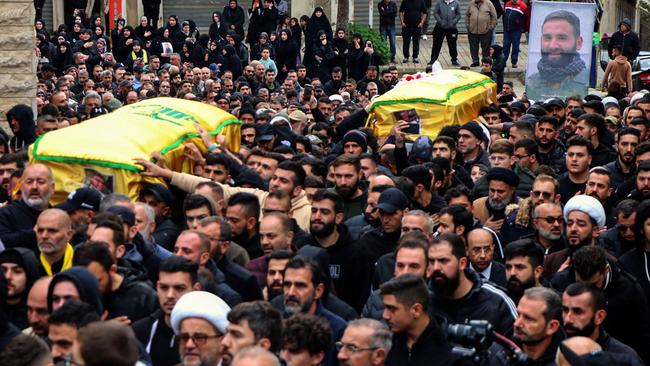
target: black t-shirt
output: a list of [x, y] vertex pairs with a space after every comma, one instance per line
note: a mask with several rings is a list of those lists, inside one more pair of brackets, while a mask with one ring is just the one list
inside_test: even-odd
[[412, 27], [416, 27], [420, 22], [422, 14], [428, 13], [423, 0], [403, 0], [400, 6], [399, 12], [404, 14], [404, 21], [407, 26]]
[[582, 183], [576, 183], [572, 181], [569, 177], [568, 172], [562, 174], [558, 180], [559, 181], [561, 200], [561, 204], [565, 205], [569, 199], [575, 195], [579, 191], [584, 194], [586, 189], [586, 181]]

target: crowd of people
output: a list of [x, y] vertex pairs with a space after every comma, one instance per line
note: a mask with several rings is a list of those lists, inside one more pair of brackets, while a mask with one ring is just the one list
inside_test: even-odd
[[[401, 80], [395, 65], [380, 71], [372, 43], [338, 28], [334, 33], [321, 7], [299, 19], [288, 16], [285, 0], [257, 2], [246, 12], [233, 0], [221, 13], [215, 11], [209, 33], [200, 35], [194, 22], [170, 16], [166, 25], [156, 30], [145, 16], [136, 29], [120, 21], [109, 35], [99, 16], [90, 23], [80, 15], [69, 32], [64, 25], [50, 35], [41, 19], [36, 22], [39, 73], [36, 116], [28, 105], [16, 105], [6, 114], [13, 136], [0, 135], [0, 269], [0, 365], [21, 365], [201, 365], [378, 366], [472, 364], [506, 365], [527, 357], [526, 365], [574, 364], [642, 365], [650, 361], [650, 281], [647, 253], [650, 249], [650, 94], [641, 92], [594, 94], [535, 101], [516, 95], [512, 82], [504, 81], [496, 102], [482, 107], [476, 120], [444, 127], [438, 135], [407, 140], [408, 121], [399, 121], [385, 137], [365, 127], [371, 99], [392, 89]], [[159, 178], [159, 183], [143, 184], [137, 197], [99, 190], [94, 183], [75, 189], [60, 205], [51, 205], [55, 178], [47, 164], [27, 162], [27, 150], [38, 137], [142, 100], [161, 96], [201, 101], [230, 112], [241, 121], [241, 150], [230, 152], [224, 139], [197, 128], [208, 153], [189, 142], [182, 148], [193, 169], [191, 174], [171, 170], [158, 160], [137, 160], [143, 178]], [[456, 324], [487, 320], [491, 330], [511, 339], [519, 354], [504, 342], [478, 344], [461, 337]], [[423, 7], [407, 0], [398, 9], [391, 0], [378, 4], [408, 24]], [[628, 27], [612, 57], [626, 54], [631, 34]], [[462, 357], [456, 345], [475, 351], [473, 357]], [[436, 10], [457, 1], [438, 2]]]

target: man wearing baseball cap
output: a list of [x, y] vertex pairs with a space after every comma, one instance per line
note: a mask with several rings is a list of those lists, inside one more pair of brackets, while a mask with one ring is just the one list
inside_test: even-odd
[[67, 200], [56, 207], [67, 212], [70, 217], [74, 234], [70, 242], [74, 246], [87, 240], [87, 228], [95, 214], [99, 211], [100, 203], [102, 198], [102, 194], [94, 188], [79, 188], [69, 194]]
[[488, 155], [480, 144], [485, 141], [485, 136], [483, 127], [476, 121], [469, 121], [460, 127], [457, 137], [458, 149], [463, 155], [463, 167], [469, 172], [474, 164], [483, 164], [487, 166], [490, 166]]
[[174, 244], [182, 229], [171, 219], [172, 210], [172, 206], [175, 200], [174, 196], [168, 188], [159, 183], [145, 185], [141, 190], [138, 201], [146, 203], [154, 209], [156, 224], [153, 236], [154, 242], [169, 250], [173, 249]]
[[179, 350], [182, 366], [198, 365], [215, 366], [221, 362], [221, 351], [220, 342], [226, 332], [226, 328], [228, 324], [227, 316], [231, 308], [219, 297], [211, 293], [203, 291], [192, 291], [182, 296], [175, 305], [171, 314], [171, 322], [172, 328], [179, 339]]
[[401, 234], [401, 222], [404, 215], [408, 210], [410, 203], [406, 195], [400, 190], [396, 188], [389, 188], [382, 192], [378, 199], [378, 203], [375, 209], [379, 211], [381, 218], [381, 226], [370, 231], [361, 236], [357, 245], [367, 254], [370, 265], [373, 266], [379, 258], [383, 255], [393, 251], [396, 247]]

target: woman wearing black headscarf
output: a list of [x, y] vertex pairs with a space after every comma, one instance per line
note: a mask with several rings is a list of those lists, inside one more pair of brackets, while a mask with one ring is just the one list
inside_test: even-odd
[[354, 33], [353, 37], [353, 41], [349, 45], [347, 57], [348, 73], [348, 78], [352, 78], [356, 81], [359, 81], [364, 75], [360, 71], [359, 64], [358, 66], [357, 60], [363, 51], [364, 47], [363, 39], [360, 33]]
[[125, 64], [128, 56], [132, 50], [133, 43], [136, 39], [133, 27], [127, 24], [124, 28], [120, 37], [115, 55], [116, 60], [124, 64]]
[[220, 69], [222, 73], [227, 70], [232, 72], [233, 80], [235, 80], [242, 75], [242, 66], [240, 58], [239, 58], [235, 49], [232, 45], [228, 44], [223, 49], [223, 62]]
[[208, 66], [207, 60], [209, 51], [208, 48], [208, 43], [210, 39], [208, 35], [202, 33], [198, 38], [193, 47], [191, 55], [191, 61], [194, 67], [200, 67], [200, 68]]
[[347, 63], [348, 43], [346, 30], [342, 28], [338, 28], [332, 42], [332, 46], [335, 52], [336, 56], [333, 62], [333, 66], [339, 66], [343, 70], [343, 74], [342, 79], [344, 82], [347, 78]]
[[276, 57], [275, 61], [279, 74], [277, 78], [280, 83], [283, 82], [286, 77], [288, 71], [292, 69], [295, 70], [297, 61], [299, 56], [299, 46], [291, 36], [291, 31], [287, 29], [283, 29], [280, 31], [280, 35], [276, 51]]
[[223, 19], [226, 23], [229, 30], [233, 30], [240, 36], [240, 40], [244, 38], [244, 31], [243, 27], [245, 22], [245, 13], [243, 8], [239, 6], [237, 0], [230, 0], [227, 6], [225, 6], [222, 12]]
[[321, 7], [316, 7], [311, 17], [308, 21], [305, 30], [305, 58], [304, 62], [309, 76], [315, 76], [316, 72], [315, 68], [317, 63], [314, 58], [314, 46], [320, 43], [317, 35], [322, 31], [326, 35], [328, 42], [331, 41], [332, 35], [332, 30], [328, 19]]
[[212, 13], [212, 23], [209, 29], [209, 34], [210, 40], [215, 41], [219, 44], [223, 44], [228, 29], [226, 24], [222, 17], [220, 12], [216, 11]]
[[61, 43], [56, 46], [56, 50], [52, 64], [57, 70], [57, 75], [61, 75], [66, 66], [70, 65], [74, 65], [74, 63], [71, 49], [71, 45], [67, 41], [62, 43]]
[[155, 31], [155, 29], [150, 25], [149, 20], [145, 15], [140, 18], [140, 23], [134, 30], [137, 37], [144, 43], [149, 40], [153, 38]]
[[328, 39], [325, 31], [322, 30], [318, 32], [316, 43], [314, 46], [314, 53], [316, 74], [323, 84], [330, 79], [330, 71], [332, 67], [332, 63], [336, 55]]

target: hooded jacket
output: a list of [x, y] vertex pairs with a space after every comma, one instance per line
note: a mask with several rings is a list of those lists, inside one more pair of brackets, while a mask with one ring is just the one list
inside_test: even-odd
[[29, 327], [27, 316], [27, 311], [26, 300], [33, 283], [39, 278], [38, 265], [38, 261], [33, 251], [25, 248], [11, 248], [3, 251], [0, 255], [0, 263], [14, 263], [21, 267], [25, 271], [26, 277], [25, 290], [20, 296], [20, 301], [16, 304], [6, 304], [5, 312], [9, 317], [14, 325], [21, 329]]
[[619, 82], [621, 86], [626, 87], [631, 91], [632, 83], [632, 69], [630, 64], [625, 56], [619, 54], [615, 59], [608, 62], [605, 72], [603, 76], [603, 86], [608, 86], [611, 80], [615, 80]]
[[4, 276], [0, 276], [0, 352], [2, 352], [12, 339], [20, 334], [20, 331], [9, 321], [10, 319], [6, 313], [7, 286], [6, 281]]
[[11, 121], [15, 118], [18, 122], [19, 128], [16, 132], [12, 126], [12, 131], [15, 135], [9, 140], [10, 151], [13, 153], [26, 148], [36, 140], [34, 114], [31, 108], [24, 104], [18, 104], [11, 108], [6, 114], [6, 118], [11, 127]]
[[146, 283], [147, 277], [142, 274], [138, 276], [135, 272], [131, 272], [126, 268], [118, 268], [118, 273], [123, 276], [123, 281], [119, 288], [113, 291], [104, 297], [105, 308], [108, 312], [108, 318], [110, 319], [122, 316], [127, 316], [133, 322], [146, 317], [155, 311], [159, 308], [158, 298], [156, 292]]
[[80, 300], [87, 303], [92, 306], [100, 317], [102, 316], [104, 309], [98, 282], [95, 276], [84, 267], [80, 266], [74, 266], [67, 270], [59, 273], [54, 276], [48, 288], [47, 300], [48, 312], [51, 314], [53, 310], [53, 291], [57, 283], [67, 281], [72, 282], [79, 292]]
[[164, 312], [159, 309], [146, 317], [135, 322], [132, 327], [136, 337], [150, 356], [153, 365], [158, 366], [171, 366], [179, 364], [180, 360], [178, 349], [179, 345], [179, 340], [174, 333], [173, 329], [168, 326], [164, 320]]

